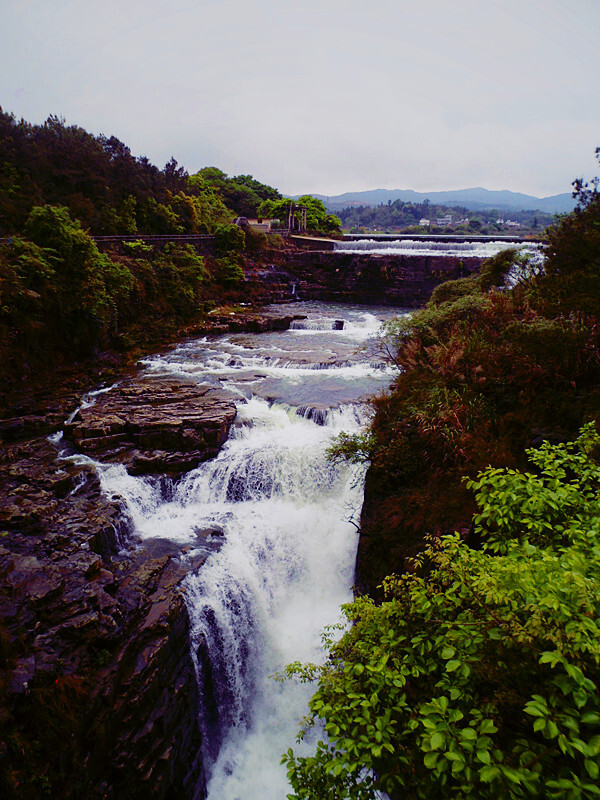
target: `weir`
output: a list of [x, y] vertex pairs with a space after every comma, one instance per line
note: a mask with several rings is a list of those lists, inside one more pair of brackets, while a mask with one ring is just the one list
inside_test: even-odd
[[[282, 301], [290, 296], [292, 284], [295, 298], [306, 300], [323, 300], [349, 303], [356, 302], [403, 307], [420, 307], [427, 302], [434, 288], [441, 282], [469, 276], [479, 269], [484, 260], [508, 248], [516, 249], [525, 256], [538, 260], [543, 259], [543, 245], [538, 242], [518, 242], [501, 239], [446, 241], [434, 238], [420, 239], [416, 238], [404, 239], [393, 238], [377, 239], [369, 237], [358, 240], [328, 242], [334, 249], [317, 249], [297, 250], [285, 253], [278, 264], [277, 279], [280, 283]], [[312, 240], [311, 247], [320, 240]]]

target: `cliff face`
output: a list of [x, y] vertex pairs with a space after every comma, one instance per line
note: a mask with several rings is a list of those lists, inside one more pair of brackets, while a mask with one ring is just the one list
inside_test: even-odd
[[[130, 524], [118, 498], [106, 499], [92, 466], [57, 460], [57, 447], [44, 437], [5, 445], [0, 455], [0, 707], [0, 756], [3, 766], [0, 782], [3, 797], [30, 798], [52, 795], [68, 798], [203, 798], [205, 781], [201, 757], [203, 744], [198, 721], [199, 698], [194, 668], [189, 649], [189, 620], [180, 584], [187, 573], [200, 567], [213, 544], [195, 545], [193, 560], [170, 542], [155, 539], [149, 544], [131, 538]], [[235, 406], [225, 394], [200, 387], [128, 382], [119, 392], [76, 417], [68, 432], [81, 448], [128, 465], [134, 471], [154, 471], [167, 465], [171, 472], [180, 472], [217, 453], [235, 416]]]
[[406, 307], [420, 307], [427, 301], [434, 287], [446, 280], [464, 277], [478, 270], [484, 259], [473, 257], [462, 259], [443, 256], [410, 256], [361, 254], [338, 252], [319, 252], [291, 250], [278, 256], [270, 269], [261, 269], [248, 276], [252, 280], [270, 288], [274, 299], [322, 300]]

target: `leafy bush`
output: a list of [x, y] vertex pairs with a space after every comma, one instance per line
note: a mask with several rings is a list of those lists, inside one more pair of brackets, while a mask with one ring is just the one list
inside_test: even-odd
[[226, 287], [232, 287], [243, 281], [245, 277], [244, 272], [238, 261], [233, 258], [220, 258], [215, 260], [213, 271], [213, 277], [216, 282]]
[[482, 291], [486, 291], [492, 288], [504, 286], [507, 276], [515, 266], [523, 262], [523, 259], [516, 248], [507, 248], [488, 259], [482, 264], [479, 274], [479, 286]]
[[158, 279], [161, 303], [166, 313], [179, 320], [185, 320], [191, 317], [197, 309], [201, 298], [200, 293], [202, 285], [210, 279], [210, 275], [204, 264], [204, 258], [197, 253], [192, 245], [186, 244], [168, 243], [164, 248], [159, 257], [154, 261], [153, 268]]
[[215, 231], [215, 246], [217, 255], [222, 256], [243, 251], [245, 244], [245, 233], [239, 226], [232, 224], [222, 224], [217, 227]]
[[132, 241], [123, 241], [122, 245], [125, 251], [134, 256], [146, 256], [151, 253], [152, 253], [153, 249], [152, 245], [146, 243], [141, 240], [136, 240]]
[[91, 237], [82, 229], [79, 222], [71, 220], [68, 210], [62, 207], [44, 206], [32, 210], [25, 227], [25, 233], [33, 243], [42, 248], [47, 260], [54, 272], [56, 325], [65, 345], [82, 352], [89, 351], [103, 342], [116, 324], [117, 305], [127, 297], [133, 286], [133, 277], [127, 267], [110, 259], [107, 255], [100, 253]]
[[475, 492], [480, 511], [473, 519], [482, 544], [474, 551], [456, 534], [431, 543], [416, 561], [412, 573], [385, 582], [386, 599], [380, 606], [364, 596], [343, 608], [352, 626], [338, 642], [328, 641], [329, 657], [325, 666], [291, 664], [288, 674], [319, 682], [311, 703], [310, 724], [320, 719], [327, 734], [312, 756], [296, 756], [291, 748], [283, 758], [294, 790], [291, 799], [350, 798], [372, 800], [383, 790], [393, 797], [430, 798], [590, 798], [600, 795], [600, 554], [597, 543], [600, 532], [600, 468], [597, 460], [600, 438], [591, 424], [583, 429], [576, 443], [528, 451], [535, 473], [489, 468], [468, 484]]
[[477, 293], [479, 290], [479, 277], [475, 275], [464, 278], [445, 281], [434, 288], [429, 302], [433, 305], [438, 305], [445, 302], [451, 302], [463, 296]]

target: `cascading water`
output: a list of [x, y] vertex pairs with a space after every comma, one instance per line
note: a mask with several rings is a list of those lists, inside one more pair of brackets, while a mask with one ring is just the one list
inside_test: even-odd
[[[360, 468], [330, 463], [325, 452], [336, 432], [359, 430], [369, 412], [361, 399], [385, 387], [390, 378], [386, 364], [368, 348], [356, 351], [394, 310], [305, 304], [292, 308], [308, 315], [291, 331], [267, 334], [233, 335], [184, 343], [169, 354], [147, 360], [147, 372], [221, 384], [239, 395], [238, 415], [229, 439], [217, 458], [198, 467], [172, 487], [152, 479], [129, 476], [121, 466], [97, 465], [105, 492], [125, 498], [139, 536], [165, 538], [185, 545], [190, 558], [196, 548], [214, 550], [199, 571], [186, 577], [185, 592], [192, 624], [191, 651], [196, 664], [201, 694], [209, 800], [283, 800], [289, 788], [279, 756], [293, 744], [311, 692], [309, 686], [274, 681], [270, 676], [292, 661], [317, 661], [322, 657], [320, 643], [323, 629], [339, 620], [339, 606], [351, 598], [357, 535], [353, 519], [361, 506], [362, 476]], [[334, 321], [344, 319], [343, 330], [334, 330]]]
[[361, 239], [338, 242], [335, 243], [335, 250], [350, 253], [418, 256], [449, 256], [463, 258], [475, 257], [484, 258], [489, 258], [506, 249], [517, 249], [520, 253], [534, 257], [540, 257], [540, 244], [535, 242], [514, 242], [503, 240], [478, 241], [474, 240], [457, 241], [395, 239]]

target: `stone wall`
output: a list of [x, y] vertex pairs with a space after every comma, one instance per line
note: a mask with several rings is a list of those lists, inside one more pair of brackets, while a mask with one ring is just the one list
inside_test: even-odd
[[484, 259], [476, 257], [461, 259], [457, 257], [350, 253], [340, 251], [324, 252], [296, 251], [289, 250], [279, 255], [272, 265], [248, 275], [250, 281], [260, 282], [264, 286], [269, 287], [274, 300], [320, 300], [406, 307], [420, 307], [429, 299], [433, 288], [443, 281], [467, 276], [478, 270]]

